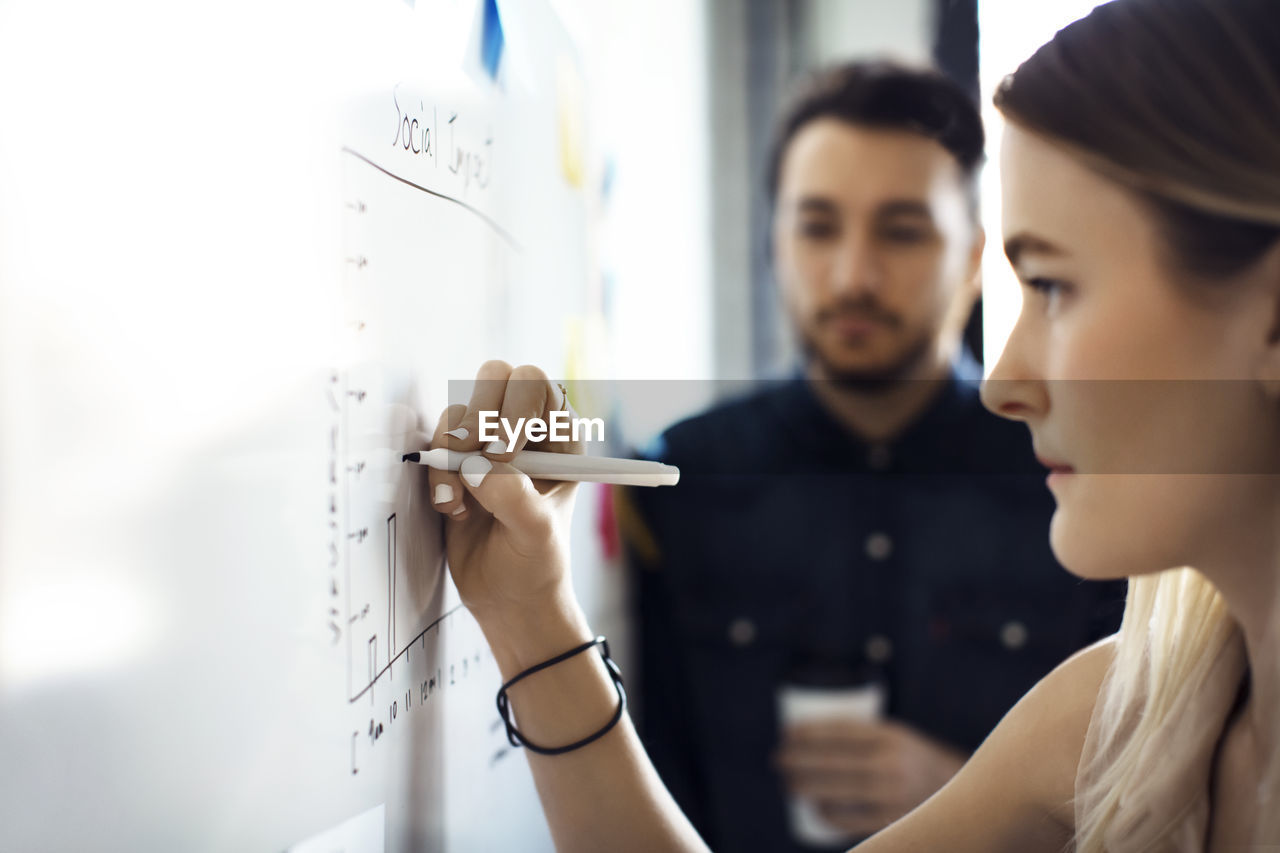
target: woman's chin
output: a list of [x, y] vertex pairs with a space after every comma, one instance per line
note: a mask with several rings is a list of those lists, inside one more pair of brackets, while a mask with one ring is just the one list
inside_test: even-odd
[[1133, 574], [1131, 565], [1119, 555], [1115, 549], [1109, 549], [1096, 537], [1073, 527], [1060, 508], [1054, 513], [1050, 526], [1049, 539], [1051, 549], [1056, 559], [1068, 572], [1082, 579], [1101, 581], [1121, 579]]

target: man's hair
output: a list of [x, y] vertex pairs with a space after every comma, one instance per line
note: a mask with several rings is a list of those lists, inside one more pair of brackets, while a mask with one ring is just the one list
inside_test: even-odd
[[977, 173], [984, 159], [984, 131], [977, 106], [960, 86], [937, 71], [879, 60], [850, 62], [817, 72], [797, 91], [778, 122], [768, 165], [766, 190], [771, 208], [777, 200], [782, 162], [788, 145], [801, 128], [815, 119], [832, 118], [860, 127], [909, 131], [937, 142], [954, 157], [960, 167], [970, 194], [973, 211], [977, 212]]

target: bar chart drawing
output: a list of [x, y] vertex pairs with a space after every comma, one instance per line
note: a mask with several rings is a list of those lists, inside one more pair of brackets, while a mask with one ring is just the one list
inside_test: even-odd
[[345, 576], [352, 611], [348, 614], [348, 696], [352, 702], [367, 695], [372, 699], [376, 682], [393, 674], [395, 666], [428, 630], [438, 627], [447, 613], [443, 611], [443, 556], [439, 517], [424, 505], [425, 480], [417, 466], [403, 466], [407, 471], [397, 471], [396, 482], [364, 485], [351, 480], [346, 491], [353, 517], [379, 511], [381, 523], [360, 524], [348, 538]]

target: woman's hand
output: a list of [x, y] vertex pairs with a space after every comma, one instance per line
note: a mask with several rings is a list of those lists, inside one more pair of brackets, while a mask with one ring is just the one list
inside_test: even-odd
[[[520, 419], [537, 417], [549, 421], [551, 412], [569, 408], [563, 391], [534, 366], [513, 367], [502, 361], [489, 361], [480, 368], [470, 404], [449, 406], [441, 415], [430, 446], [467, 452], [480, 450], [484, 456], [467, 460], [459, 472], [429, 470], [430, 493], [434, 508], [446, 517], [447, 558], [461, 599], [485, 629], [535, 617], [549, 607], [574, 606], [569, 576], [568, 538], [575, 483], [533, 480], [506, 463], [527, 443], [523, 431], [508, 448], [506, 432], [499, 428], [500, 443], [483, 442], [479, 432], [479, 412], [495, 412], [513, 428]], [[541, 451], [582, 453], [581, 443], [542, 441], [534, 446]]]

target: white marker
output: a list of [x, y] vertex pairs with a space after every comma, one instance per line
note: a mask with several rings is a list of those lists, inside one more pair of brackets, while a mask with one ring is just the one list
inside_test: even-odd
[[[565, 481], [593, 482], [631, 486], [652, 486], [675, 485], [681, 475], [677, 467], [650, 461], [526, 450], [516, 454], [509, 464], [532, 478]], [[425, 465], [440, 470], [457, 471], [463, 460], [478, 453], [437, 448], [429, 451], [404, 453], [402, 461]]]

